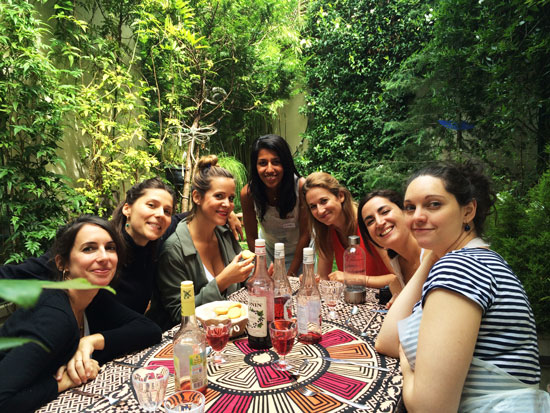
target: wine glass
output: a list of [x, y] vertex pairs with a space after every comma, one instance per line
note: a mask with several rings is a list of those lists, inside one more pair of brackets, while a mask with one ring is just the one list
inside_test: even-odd
[[334, 320], [337, 318], [337, 314], [335, 310], [335, 307], [339, 300], [341, 296], [344, 289], [344, 284], [340, 282], [336, 281], [332, 281], [322, 280], [320, 284], [321, 293], [326, 303], [329, 308], [329, 319]]
[[229, 340], [232, 327], [232, 321], [228, 318], [223, 319], [219, 318], [205, 326], [207, 343], [213, 348], [213, 357], [214, 363], [218, 365], [223, 363], [226, 361], [220, 353], [225, 347]]
[[269, 327], [272, 345], [277, 353], [280, 357], [279, 360], [272, 365], [274, 369], [281, 371], [287, 371], [293, 368], [285, 359], [285, 355], [289, 353], [292, 349], [297, 332], [296, 324], [294, 321], [284, 320], [275, 320], [270, 323]]
[[169, 376], [169, 370], [163, 366], [146, 366], [148, 367], [137, 368], [132, 374], [132, 384], [140, 406], [145, 410], [149, 412], [157, 411], [158, 407], [162, 404], [164, 397]]

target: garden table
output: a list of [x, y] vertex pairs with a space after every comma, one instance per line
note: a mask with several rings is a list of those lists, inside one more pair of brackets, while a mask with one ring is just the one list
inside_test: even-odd
[[[383, 307], [378, 304], [374, 290], [368, 290], [366, 303], [359, 306], [359, 313], [352, 318], [352, 327], [346, 325], [352, 306], [340, 300], [336, 307], [338, 318], [333, 321], [328, 319], [329, 308], [322, 303], [323, 337], [321, 343], [307, 346], [297, 342], [286, 358], [292, 365], [300, 365], [305, 358], [309, 360], [297, 377], [273, 369], [270, 363], [279, 357], [272, 349], [265, 351], [254, 351], [248, 347], [246, 336], [237, 337], [229, 342], [223, 351], [226, 362], [219, 367], [208, 361], [208, 388], [206, 394], [206, 410], [210, 413], [232, 412], [294, 412], [323, 413], [360, 411], [369, 412], [398, 412], [403, 410], [401, 399], [402, 378], [397, 359], [378, 354], [374, 349], [374, 338], [380, 329], [385, 313]], [[173, 371], [171, 338], [179, 326], [164, 333], [162, 343], [106, 364], [95, 380], [78, 388], [87, 392], [111, 397], [120, 400], [113, 405], [105, 398], [82, 395], [67, 391], [37, 412], [43, 413], [66, 412], [142, 412], [132, 392], [130, 376], [134, 365], [164, 365]], [[296, 388], [310, 384], [336, 395], [369, 406], [364, 410], [358, 410], [329, 396], [321, 394], [309, 397], [302, 395]], [[338, 364], [327, 361], [321, 357], [330, 357], [359, 362], [389, 369], [382, 371], [350, 364]], [[233, 301], [247, 302], [247, 290], [242, 289], [230, 296]], [[172, 375], [167, 390], [167, 395], [174, 392]], [[298, 288], [297, 278], [290, 282], [295, 293]], [[365, 338], [359, 335], [357, 329], [369, 333]]]

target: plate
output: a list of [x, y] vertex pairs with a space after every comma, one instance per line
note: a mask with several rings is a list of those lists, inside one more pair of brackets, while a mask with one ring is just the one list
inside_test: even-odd
[[231, 320], [233, 326], [230, 337], [236, 337], [245, 333], [248, 320], [248, 308], [246, 304], [241, 303], [234, 301], [215, 301], [196, 307], [195, 314], [198, 320], [207, 325], [216, 323], [216, 318], [220, 317], [215, 313], [214, 309], [218, 307], [223, 307], [227, 308], [233, 304], [240, 304], [241, 308], [241, 316]]

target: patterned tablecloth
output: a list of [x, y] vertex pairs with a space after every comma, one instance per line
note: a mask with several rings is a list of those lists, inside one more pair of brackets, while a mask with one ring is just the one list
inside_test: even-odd
[[[304, 397], [296, 388], [300, 386], [312, 384], [331, 393], [369, 406], [366, 412], [398, 412], [402, 407], [400, 403], [402, 382], [397, 359], [380, 355], [374, 349], [374, 338], [379, 330], [384, 316], [384, 308], [378, 305], [373, 291], [368, 291], [367, 304], [359, 305], [359, 313], [350, 319], [353, 326], [370, 334], [365, 338], [360, 337], [353, 328], [348, 327], [345, 322], [349, 318], [352, 306], [341, 301], [335, 306], [338, 317], [335, 321], [328, 321], [328, 307], [323, 304], [323, 337], [321, 343], [314, 345], [306, 345], [296, 342], [292, 350], [286, 357], [291, 364], [300, 365], [305, 358], [309, 361], [301, 370], [301, 375], [297, 377], [273, 369], [270, 364], [279, 357], [273, 350], [258, 351], [248, 348], [246, 336], [237, 337], [227, 345], [223, 352], [226, 362], [220, 366], [208, 362], [208, 375], [209, 383], [206, 395], [206, 408], [209, 413], [268, 412], [349, 412], [358, 410], [329, 396], [320, 394], [312, 397]], [[109, 396], [120, 400], [112, 406], [106, 398], [80, 395], [67, 391], [37, 412], [43, 413], [60, 412], [142, 412], [133, 394], [130, 377], [133, 368], [111, 362], [106, 364], [97, 378], [79, 389], [92, 393]], [[171, 339], [177, 328], [164, 333], [162, 342], [156, 346], [118, 360], [135, 365], [166, 365], [173, 373], [172, 348]], [[328, 357], [360, 361], [364, 364], [388, 368], [390, 372], [347, 364], [337, 364], [326, 361], [321, 357]], [[230, 299], [247, 303], [247, 290], [239, 290]], [[167, 396], [174, 391], [173, 376], [168, 384]], [[297, 281], [292, 281], [293, 290], [297, 290]]]

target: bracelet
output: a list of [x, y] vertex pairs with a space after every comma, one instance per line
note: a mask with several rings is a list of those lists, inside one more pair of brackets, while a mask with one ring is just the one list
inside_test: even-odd
[[367, 275], [365, 286], [368, 287], [368, 281], [370, 276]]

